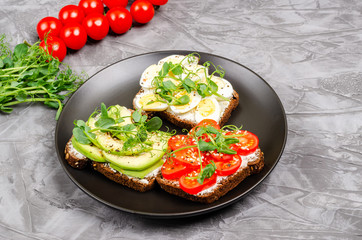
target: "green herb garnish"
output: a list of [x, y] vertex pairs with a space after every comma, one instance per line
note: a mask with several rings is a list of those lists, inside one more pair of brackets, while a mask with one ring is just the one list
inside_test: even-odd
[[25, 42], [17, 45], [12, 52], [4, 34], [0, 36], [0, 111], [6, 113], [11, 113], [15, 105], [28, 102], [42, 102], [46, 105], [52, 108], [58, 109], [55, 119], [58, 119], [63, 107], [63, 102], [67, 96], [74, 92], [83, 83], [86, 76], [74, 74], [70, 68], [66, 64], [59, 62], [59, 60], [46, 53], [43, 49], [39, 47], [39, 42], [32, 45]]

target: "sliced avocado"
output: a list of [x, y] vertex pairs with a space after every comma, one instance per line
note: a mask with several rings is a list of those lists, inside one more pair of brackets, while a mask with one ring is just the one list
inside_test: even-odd
[[125, 170], [133, 170], [140, 171], [150, 167], [160, 160], [164, 154], [167, 148], [167, 140], [164, 138], [154, 136], [153, 138], [155, 143], [152, 145], [153, 149], [147, 152], [143, 152], [137, 155], [127, 156], [122, 156], [108, 153], [103, 150], [103, 155], [107, 161]]
[[140, 171], [129, 170], [125, 170], [118, 167], [118, 166], [111, 163], [110, 162], [110, 167], [111, 167], [116, 170], [128, 176], [140, 178], [142, 179], [143, 178], [148, 174], [156, 169], [161, 166], [164, 162], [162, 159], [160, 160], [150, 167]]
[[79, 143], [73, 136], [72, 141], [73, 147], [79, 152], [88, 158], [94, 161], [101, 162], [107, 162], [102, 154], [102, 150], [98, 148], [99, 147]]
[[[133, 155], [138, 154], [142, 152], [151, 150], [153, 148], [144, 144], [135, 146], [131, 149], [124, 150], [123, 147], [125, 139], [120, 139], [122, 135], [114, 137], [110, 135], [110, 133], [98, 131], [92, 132], [96, 135], [96, 139], [91, 139], [92, 143], [94, 144], [108, 153], [119, 155]], [[131, 111], [124, 107], [117, 105], [111, 107], [108, 111], [108, 115], [113, 118], [117, 120], [120, 116], [124, 117], [124, 121], [115, 125], [120, 126], [124, 126], [132, 123], [131, 116]], [[96, 128], [95, 124], [98, 119], [97, 117], [93, 118], [93, 117], [87, 121], [88, 126], [92, 129]]]

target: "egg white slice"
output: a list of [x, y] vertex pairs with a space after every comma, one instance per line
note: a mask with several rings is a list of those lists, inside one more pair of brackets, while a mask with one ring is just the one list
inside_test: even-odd
[[196, 122], [199, 122], [203, 120], [204, 119], [212, 119], [218, 122], [220, 121], [220, 107], [218, 102], [215, 97], [207, 97], [203, 99], [202, 99], [195, 109], [195, 118]]
[[[220, 77], [216, 76], [212, 76], [211, 79], [213, 81], [218, 85], [218, 89], [217, 93], [222, 96], [228, 99], [230, 99], [233, 95], [233, 91], [234, 91], [232, 86], [230, 82]], [[219, 97], [216, 97], [217, 100], [226, 100]]]
[[162, 68], [163, 67], [155, 64], [154, 64], [152, 65], [151, 65], [147, 68], [144, 71], [141, 76], [140, 83], [141, 87], [151, 89], [149, 88], [153, 88], [152, 82], [153, 82], [154, 77], [158, 76], [160, 71]]
[[181, 65], [185, 67], [187, 69], [191, 69], [195, 67], [198, 63], [199, 62], [199, 58], [197, 56], [193, 56], [175, 55], [171, 55], [162, 59], [158, 62], [158, 65], [162, 66], [165, 62], [170, 62], [174, 64], [178, 64], [178, 63], [182, 62]]
[[189, 79], [190, 78], [192, 81], [196, 81], [202, 83], [206, 83], [206, 78], [208, 75], [208, 68], [202, 65], [196, 65], [191, 71], [187, 72], [186, 72], [181, 76], [184, 78], [186, 78], [187, 74]]
[[144, 92], [137, 95], [135, 99], [135, 106], [137, 109], [141, 109], [141, 108], [146, 111], [163, 111], [167, 109], [168, 107], [168, 103], [157, 101], [161, 99], [153, 92], [151, 91], [144, 91]]
[[177, 98], [179, 98], [185, 95], [188, 95], [190, 100], [189, 103], [188, 103], [184, 105], [171, 105], [170, 107], [173, 112], [177, 114], [184, 113], [185, 113], [193, 109], [198, 105], [201, 100], [201, 96], [195, 91], [193, 91], [189, 93], [186, 92], [188, 91], [183, 91], [174, 96]]

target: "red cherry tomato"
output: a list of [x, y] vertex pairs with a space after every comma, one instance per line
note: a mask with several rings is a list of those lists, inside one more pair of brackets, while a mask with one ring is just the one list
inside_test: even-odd
[[250, 132], [243, 130], [239, 130], [235, 132], [229, 132], [225, 135], [229, 136], [236, 135], [240, 135], [238, 136], [234, 136], [234, 137], [239, 139], [239, 143], [232, 144], [230, 145], [230, 149], [235, 150], [240, 155], [247, 155], [255, 151], [257, 148], [259, 144], [259, 140], [257, 136]]
[[180, 164], [175, 161], [169, 160], [167, 160], [163, 165], [161, 168], [162, 175], [164, 178], [169, 180], [181, 178], [180, 177], [190, 171], [185, 165]]
[[43, 40], [45, 35], [48, 34], [48, 36], [53, 36], [58, 37], [62, 27], [64, 27], [63, 26], [60, 20], [54, 17], [46, 17], [42, 19], [41, 19], [37, 25], [37, 32], [40, 39]]
[[189, 132], [190, 135], [194, 135], [198, 130], [201, 126], [202, 127], [210, 126], [218, 130], [220, 129], [220, 125], [214, 120], [210, 119], [205, 119], [201, 121], [196, 125], [196, 126], [192, 128]]
[[149, 1], [145, 0], [136, 0], [131, 6], [130, 11], [133, 18], [136, 22], [144, 24], [150, 22], [154, 15], [154, 8], [152, 4]]
[[[210, 178], [205, 178], [202, 185], [195, 179], [192, 177], [196, 177], [200, 174], [200, 170], [196, 170], [191, 172], [180, 177], [179, 181], [180, 187], [181, 189], [187, 193], [192, 194], [196, 194], [200, 192], [205, 189], [209, 188], [215, 184], [217, 179], [217, 175], [213, 174]], [[191, 177], [191, 179], [188, 178]]]
[[72, 22], [76, 22], [80, 24], [81, 24], [85, 16], [85, 15], [82, 9], [79, 7], [75, 5], [65, 5], [59, 12], [58, 17], [63, 24], [64, 25], [65, 25]]
[[[220, 129], [220, 127], [218, 123], [214, 120], [210, 119], [205, 119], [201, 121], [194, 127], [189, 131], [189, 135], [190, 135], [195, 137], [195, 133], [199, 130], [200, 127], [203, 127], [210, 126], [218, 130]], [[201, 139], [207, 142], [210, 142], [210, 140], [206, 133], [202, 137], [201, 135]], [[211, 134], [212, 137], [215, 137], [215, 134]]]
[[216, 168], [216, 174], [219, 176], [227, 176], [232, 174], [236, 172], [239, 168], [241, 164], [241, 158], [239, 155], [235, 154], [229, 161], [225, 161], [215, 162]]
[[131, 28], [132, 24], [132, 17], [129, 11], [126, 9], [122, 7], [114, 7], [107, 12], [106, 16], [112, 31], [118, 34], [121, 34], [126, 32]]
[[232, 159], [234, 155], [233, 153], [233, 155], [217, 152], [217, 150], [215, 150], [210, 153], [210, 154], [215, 161], [228, 161]]
[[86, 31], [83, 26], [77, 23], [73, 22], [64, 26], [61, 31], [60, 34], [61, 39], [62, 39], [67, 47], [71, 49], [78, 50], [82, 48], [86, 43], [87, 39], [87, 35]]
[[170, 150], [175, 150], [181, 147], [181, 146], [188, 145], [192, 145], [194, 142], [196, 146], [196, 144], [190, 136], [186, 135], [175, 135], [171, 137], [168, 142], [168, 146], [172, 149]]
[[103, 3], [110, 9], [114, 8], [115, 7], [121, 7], [126, 8], [126, 7], [128, 4], [128, 0], [103, 0]]
[[54, 58], [58, 58], [59, 61], [63, 61], [64, 57], [65, 58], [67, 51], [66, 45], [64, 43], [60, 38], [52, 36], [49, 36], [46, 40], [42, 40], [40, 44], [38, 45], [42, 48], [49, 54], [53, 56]]
[[167, 0], [149, 0], [152, 4], [157, 6], [164, 5], [169, 1]]
[[109, 30], [109, 24], [107, 19], [104, 15], [97, 13], [91, 13], [93, 14], [89, 14], [83, 21], [83, 24], [82, 24], [86, 31], [88, 36], [93, 39], [96, 40], [100, 40], [102, 39], [108, 34]]
[[198, 168], [200, 165], [199, 151], [198, 150], [196, 147], [192, 147], [190, 148], [186, 148], [181, 150], [177, 150], [177, 151], [171, 153], [172, 155], [172, 160], [174, 160], [181, 164], [185, 165], [188, 167], [194, 168]]
[[84, 12], [86, 16], [92, 13], [96, 12], [102, 14], [104, 13], [104, 9], [103, 2], [100, 0], [80, 0], [79, 4], [78, 5]]

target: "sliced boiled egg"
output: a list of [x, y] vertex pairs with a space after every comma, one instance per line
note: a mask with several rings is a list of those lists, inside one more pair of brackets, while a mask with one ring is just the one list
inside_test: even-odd
[[193, 81], [197, 81], [202, 83], [206, 83], [206, 78], [208, 75], [208, 68], [202, 65], [196, 65], [191, 71], [183, 74], [183, 78], [187, 77], [184, 75], [188, 75], [189, 78]]
[[198, 105], [201, 100], [201, 96], [195, 91], [193, 91], [189, 93], [188, 94], [186, 90], [184, 91], [182, 91], [176, 94], [174, 97], [179, 98], [186, 95], [189, 97], [189, 101], [187, 104], [181, 105], [171, 105], [170, 108], [175, 114], [185, 113], [193, 109]]
[[159, 75], [159, 73], [162, 68], [162, 66], [154, 64], [145, 69], [146, 70], [142, 73], [141, 77], [140, 82], [141, 87], [146, 88], [153, 88], [154, 86], [152, 84], [154, 78]]
[[220, 107], [218, 102], [215, 97], [211, 96], [213, 97], [207, 97], [201, 100], [200, 102], [195, 109], [195, 118], [196, 122], [199, 122], [204, 119], [212, 119], [218, 122], [220, 121]]
[[176, 55], [172, 55], [161, 59], [158, 63], [158, 65], [162, 66], [165, 62], [170, 62], [174, 64], [179, 64], [179, 63], [187, 69], [191, 69], [198, 64], [199, 60], [200, 59], [196, 56], [192, 56]]
[[142, 93], [138, 94], [135, 98], [135, 106], [137, 109], [141, 109], [141, 108], [146, 111], [163, 111], [167, 109], [168, 108], [168, 104], [165, 102], [161, 102], [162, 98], [161, 98], [153, 92], [151, 91], [145, 91]]
[[[233, 95], [233, 91], [234, 91], [232, 86], [229, 81], [226, 80], [220, 77], [216, 76], [212, 76], [211, 79], [211, 80], [217, 84], [218, 88], [218, 89], [217, 93], [227, 99], [230, 99]], [[217, 100], [226, 100], [219, 97], [216, 97]]]

